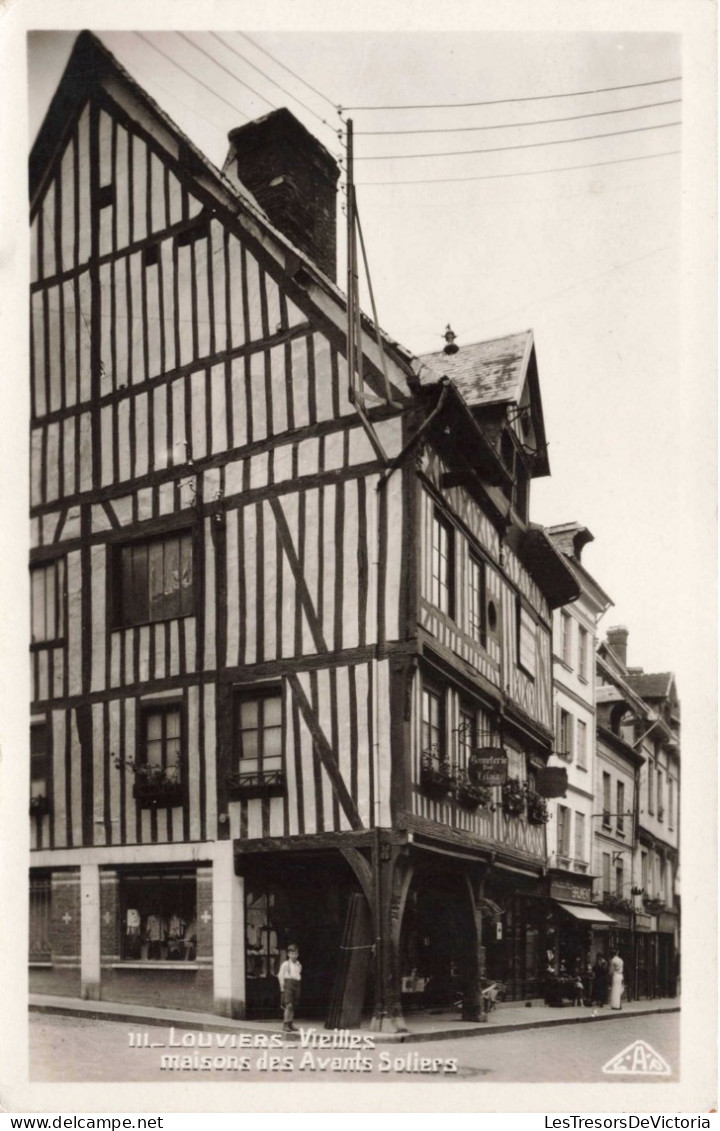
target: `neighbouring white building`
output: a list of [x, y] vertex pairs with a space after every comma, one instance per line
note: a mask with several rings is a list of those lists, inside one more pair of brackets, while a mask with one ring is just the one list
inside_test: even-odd
[[558, 958], [569, 966], [577, 960], [587, 961], [594, 927], [609, 929], [611, 925], [607, 915], [592, 904], [592, 853], [593, 831], [598, 805], [594, 799], [595, 781], [595, 657], [598, 622], [613, 602], [580, 562], [583, 547], [593, 539], [592, 532], [575, 521], [547, 528], [551, 539], [568, 564], [579, 586], [580, 594], [577, 600], [554, 611], [553, 623], [553, 662], [555, 729], [555, 747], [548, 766], [566, 768], [568, 784], [565, 796], [549, 801], [548, 847], [549, 891], [555, 905]]
[[[617, 919], [626, 918], [626, 972], [636, 997], [674, 996], [677, 991], [680, 940], [679, 845], [680, 753], [680, 707], [673, 673], [645, 673], [642, 668], [627, 666], [628, 630], [623, 626], [610, 628], [598, 655], [598, 735], [612, 736], [616, 748], [621, 742], [633, 753], [635, 768], [631, 824], [626, 833], [626, 851], [612, 850], [599, 843], [601, 836], [617, 835], [617, 822], [614, 816], [595, 834], [603, 904]], [[608, 796], [614, 812], [619, 811], [618, 795], [628, 777], [627, 767], [612, 778], [608, 795], [605, 777], [597, 782], [603, 811]], [[610, 884], [605, 883], [608, 851], [611, 863]], [[602, 773], [611, 774], [611, 765], [601, 766]], [[617, 939], [622, 951], [623, 939]], [[627, 805], [624, 793], [620, 799]]]

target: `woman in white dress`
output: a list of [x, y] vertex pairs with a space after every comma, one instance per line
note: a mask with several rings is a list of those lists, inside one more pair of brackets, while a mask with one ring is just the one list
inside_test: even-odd
[[622, 960], [617, 952], [613, 952], [609, 964], [611, 979], [610, 1002], [612, 1010], [619, 1010], [622, 1008], [621, 1003], [621, 999], [623, 991], [623, 975], [624, 965]]

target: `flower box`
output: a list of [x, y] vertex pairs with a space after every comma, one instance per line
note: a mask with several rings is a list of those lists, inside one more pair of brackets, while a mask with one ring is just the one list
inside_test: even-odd
[[626, 898], [613, 894], [606, 894], [600, 904], [600, 907], [607, 912], [631, 912], [633, 909], [632, 901]]
[[455, 797], [459, 805], [467, 809], [489, 808], [492, 800], [492, 793], [489, 787], [471, 782], [466, 770], [460, 770], [455, 779]]
[[425, 751], [422, 756], [421, 765], [421, 786], [429, 795], [439, 797], [447, 795], [450, 791], [454, 781], [451, 765], [447, 761]]
[[502, 803], [503, 811], [509, 816], [521, 816], [525, 810], [526, 799], [523, 787], [518, 779], [510, 777], [502, 787]]
[[154, 809], [175, 807], [183, 805], [183, 794], [181, 782], [177, 781], [155, 779], [149, 780], [137, 777], [133, 787], [133, 795], [140, 808]]
[[535, 825], [544, 825], [548, 820], [548, 809], [546, 799], [531, 789], [527, 789], [526, 794], [527, 814], [529, 823]]
[[231, 797], [248, 799], [263, 797], [274, 797], [285, 796], [285, 777], [282, 771], [265, 771], [261, 772], [232, 773], [227, 776], [226, 783]]
[[31, 816], [39, 818], [50, 813], [51, 807], [49, 799], [44, 795], [37, 795], [30, 798], [29, 812]]

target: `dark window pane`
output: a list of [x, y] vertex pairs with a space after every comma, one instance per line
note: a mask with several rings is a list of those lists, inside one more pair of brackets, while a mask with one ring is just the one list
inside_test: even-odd
[[193, 570], [192, 547], [192, 536], [187, 532], [181, 536], [180, 543], [180, 610], [182, 614], [189, 614], [193, 612]]
[[132, 615], [130, 623], [143, 623], [149, 619], [148, 563], [148, 551], [145, 545], [137, 545], [132, 548], [132, 592], [131, 603]]
[[178, 538], [172, 538], [165, 541], [161, 546], [164, 551], [163, 574], [164, 606], [164, 617], [169, 618], [178, 616], [181, 610], [180, 591], [180, 543]]
[[123, 547], [120, 553], [120, 574], [121, 622], [125, 626], [169, 619], [194, 613], [192, 550], [192, 536], [188, 533], [153, 539], [147, 543]]
[[163, 543], [153, 543], [148, 548], [148, 594], [150, 619], [155, 620], [165, 619], [166, 614], [164, 576], [164, 560]]

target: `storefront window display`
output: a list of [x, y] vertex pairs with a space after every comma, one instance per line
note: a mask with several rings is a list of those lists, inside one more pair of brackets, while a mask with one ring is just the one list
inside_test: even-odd
[[553, 940], [547, 935], [547, 919], [544, 900], [517, 892], [510, 894], [496, 887], [491, 890], [491, 898], [502, 907], [503, 913], [489, 928], [485, 935], [487, 975], [490, 980], [502, 982], [507, 988], [507, 996], [509, 1000], [542, 996], [544, 982], [548, 965], [548, 950], [553, 948]]
[[51, 883], [50, 876], [42, 874], [31, 878], [30, 887], [29, 944], [29, 956], [31, 962], [48, 962], [51, 958], [50, 934], [51, 930]]
[[430, 870], [418, 875], [411, 888], [405, 908], [401, 938], [401, 990], [406, 1008], [459, 1007], [475, 968], [477, 957], [473, 955], [473, 925], [467, 892], [458, 878]]
[[169, 961], [194, 961], [197, 955], [196, 878], [193, 872], [128, 873], [121, 878], [121, 953], [123, 960], [156, 962]]
[[276, 897], [273, 891], [248, 891], [246, 902], [246, 974], [249, 979], [268, 978], [276, 975], [279, 967], [278, 931], [275, 922]]

